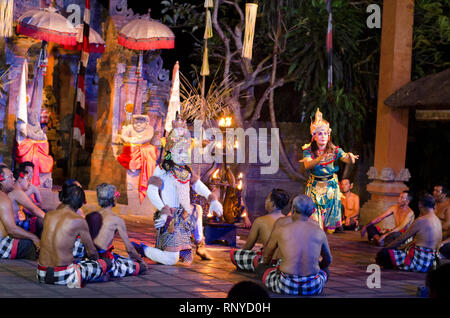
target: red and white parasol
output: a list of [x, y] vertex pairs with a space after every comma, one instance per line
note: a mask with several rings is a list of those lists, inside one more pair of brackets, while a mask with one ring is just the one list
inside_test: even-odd
[[[102, 38], [99, 33], [94, 30], [95, 29], [90, 28], [89, 31], [89, 53], [103, 53], [105, 50], [105, 42]], [[83, 24], [79, 24], [76, 28], [77, 32], [77, 44], [73, 46], [68, 45], [64, 45], [64, 48], [70, 50], [76, 50], [80, 51], [82, 49], [83, 37]]]
[[58, 13], [57, 13], [55, 8], [50, 7], [40, 10], [30, 10], [24, 13], [18, 20], [17, 29], [17, 33], [31, 37], [40, 40], [65, 45], [71, 45], [75, 46], [77, 43], [77, 31], [73, 25], [64, 17]]
[[[138, 50], [139, 52], [138, 65], [136, 69], [136, 76], [139, 83], [142, 72], [143, 54], [143, 50], [171, 49], [175, 47], [175, 35], [170, 29], [170, 28], [161, 23], [150, 18], [151, 19], [134, 19], [121, 28], [118, 35], [118, 43], [123, 46], [129, 49]], [[134, 109], [141, 109], [137, 106], [136, 108], [137, 94], [139, 87], [137, 83], [134, 99]]]
[[175, 47], [175, 35], [170, 29], [170, 28], [159, 22], [151, 19], [150, 20], [142, 19], [136, 19], [131, 21], [121, 28], [118, 35], [118, 43], [123, 46], [130, 49], [139, 50], [171, 49]]

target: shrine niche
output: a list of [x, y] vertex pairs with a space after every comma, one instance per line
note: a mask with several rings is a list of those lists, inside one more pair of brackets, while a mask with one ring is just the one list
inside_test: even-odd
[[[165, 115], [164, 108], [169, 95], [170, 84], [169, 79], [169, 72], [162, 67], [162, 60], [160, 56], [147, 56], [148, 62], [143, 64], [142, 78], [136, 77], [136, 67], [118, 64], [118, 73], [115, 79], [115, 88], [114, 111], [112, 127], [113, 141], [113, 154], [119, 162], [127, 171], [127, 191], [139, 191], [140, 204], [144, 199], [147, 186], [145, 181], [152, 174], [157, 158], [159, 139], [162, 135], [163, 124]], [[144, 172], [141, 167], [145, 167]]]

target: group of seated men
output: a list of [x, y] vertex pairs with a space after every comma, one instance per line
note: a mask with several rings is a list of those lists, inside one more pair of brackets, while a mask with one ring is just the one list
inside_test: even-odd
[[[0, 248], [0, 258], [7, 259], [13, 259], [24, 258], [34, 260], [38, 259], [37, 278], [38, 282], [73, 287], [81, 287], [90, 282], [107, 280], [111, 277], [121, 277], [145, 273], [147, 266], [129, 240], [124, 220], [114, 213], [112, 209], [116, 204], [119, 194], [116, 190], [115, 186], [104, 183], [97, 186], [97, 197], [100, 207], [100, 211], [88, 213], [85, 218], [81, 213], [81, 208], [86, 202], [85, 194], [80, 184], [72, 179], [65, 182], [59, 194], [60, 204], [55, 210], [44, 213], [27, 195], [20, 185], [26, 183], [23, 179], [28, 177], [22, 170], [15, 181], [12, 171], [5, 165], [0, 164]], [[112, 244], [116, 231], [124, 242], [129, 258], [114, 253]], [[19, 206], [27, 213], [32, 214], [25, 219], [21, 220]]]
[[[321, 230], [317, 223], [310, 218], [314, 210], [314, 202], [307, 196], [303, 194], [293, 198], [291, 215], [283, 216], [282, 211], [289, 203], [289, 195], [282, 189], [273, 189], [265, 201], [265, 207], [268, 214], [255, 219], [247, 241], [242, 249], [232, 249], [230, 253], [231, 260], [238, 269], [257, 273], [258, 277], [269, 290], [276, 293], [292, 295], [317, 295], [321, 293], [329, 276], [328, 268], [332, 260], [331, 253], [325, 232]], [[258, 240], [264, 243], [263, 249], [258, 251], [251, 250]]]
[[[282, 189], [273, 189], [266, 198], [265, 207], [267, 214], [255, 219], [246, 242], [241, 249], [232, 249], [230, 254], [231, 262], [240, 270], [256, 273], [258, 277], [269, 290], [276, 293], [294, 295], [317, 295], [321, 293], [329, 276], [328, 268], [331, 263], [332, 257], [325, 232], [321, 231], [317, 223], [310, 219], [314, 206], [312, 200], [303, 194], [294, 198], [288, 215], [282, 212], [289, 203], [289, 195]], [[384, 247], [376, 254], [375, 261], [384, 268], [421, 272], [428, 272], [448, 253], [450, 246], [450, 238], [444, 236], [449, 227], [450, 205], [442, 186], [436, 186], [432, 195], [427, 193], [419, 199], [420, 214], [416, 220], [413, 210], [409, 206], [412, 198], [408, 192], [400, 193], [397, 204], [390, 207], [378, 217], [361, 228], [361, 238], [367, 233], [370, 244]], [[348, 201], [343, 203], [344, 208], [352, 211], [345, 211], [344, 230], [354, 230], [359, 228], [359, 197], [357, 201], [350, 195], [351, 182], [346, 178], [343, 183], [344, 194]], [[390, 230], [382, 230], [376, 225], [391, 215], [396, 225]], [[263, 248], [255, 249], [255, 242], [263, 243]]]
[[[114, 186], [104, 183], [97, 187], [97, 197], [101, 210], [84, 215], [81, 208], [85, 201], [85, 194], [80, 184], [73, 180], [66, 181], [59, 194], [60, 204], [56, 210], [45, 213], [38, 205], [41, 201], [39, 192], [30, 185], [31, 166], [23, 165], [14, 174], [4, 163], [0, 166], [0, 258], [19, 258], [38, 259], [37, 279], [43, 283], [80, 287], [89, 282], [103, 281], [111, 277], [119, 277], [142, 274], [148, 267], [141, 257], [143, 253], [129, 240], [124, 221], [112, 211], [119, 195]], [[290, 202], [290, 196], [282, 189], [273, 189], [268, 195], [265, 202], [266, 215], [256, 218], [243, 248], [231, 250], [231, 260], [237, 268], [256, 273], [268, 289], [276, 293], [298, 295], [317, 295], [321, 293], [329, 276], [329, 268], [332, 258], [326, 235], [310, 217], [314, 210], [314, 205], [311, 199], [305, 195], [294, 197], [289, 214], [284, 213]], [[450, 215], [450, 204], [443, 186], [436, 186], [432, 195], [424, 195], [419, 202], [420, 216], [416, 219], [409, 205], [412, 199], [408, 192], [403, 192], [399, 195], [398, 202], [361, 229], [362, 238], [367, 232], [370, 243], [383, 247], [376, 255], [376, 262], [386, 268], [426, 272], [432, 268], [440, 246], [441, 257], [448, 257], [449, 241], [448, 235]], [[352, 185], [348, 179], [342, 182], [344, 197], [344, 229], [358, 229], [359, 202], [350, 191]], [[112, 242], [117, 231], [125, 245], [129, 257], [125, 258], [113, 252]], [[394, 216], [395, 228], [382, 231], [376, 225], [389, 216]], [[257, 242], [264, 242], [264, 249], [253, 250]], [[406, 242], [411, 243], [399, 249]]]

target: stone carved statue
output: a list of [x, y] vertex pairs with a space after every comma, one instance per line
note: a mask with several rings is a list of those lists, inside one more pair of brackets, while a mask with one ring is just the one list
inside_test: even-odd
[[395, 179], [395, 174], [392, 168], [386, 167], [381, 170], [380, 177], [379, 179], [385, 181], [394, 181]]
[[51, 174], [53, 167], [53, 159], [49, 154], [49, 144], [45, 132], [41, 129], [39, 117], [36, 110], [32, 109], [28, 109], [28, 123], [18, 126], [18, 132], [19, 136], [16, 154], [16, 160], [17, 164], [27, 161], [34, 163], [34, 169], [32, 183], [37, 186], [41, 185], [46, 188], [52, 188], [52, 183]]
[[368, 172], [367, 173], [368, 178], [374, 180], [372, 179], [377, 179], [378, 175], [378, 172], [376, 168], [372, 166], [373, 167], [370, 167]]
[[[132, 178], [139, 173], [138, 182], [138, 187], [140, 202], [144, 200], [148, 186], [147, 181], [153, 174], [156, 165], [157, 153], [157, 146], [159, 142], [159, 137], [158, 133], [155, 134], [152, 127], [149, 122], [149, 117], [146, 115], [132, 115], [132, 123], [123, 127], [120, 137], [123, 142], [123, 151], [117, 158], [120, 164], [129, 171], [128, 175]], [[130, 181], [127, 189], [131, 190], [130, 185]]]
[[404, 168], [405, 169], [402, 169], [396, 177], [395, 180], [396, 181], [408, 182], [411, 177], [410, 173], [408, 169]]

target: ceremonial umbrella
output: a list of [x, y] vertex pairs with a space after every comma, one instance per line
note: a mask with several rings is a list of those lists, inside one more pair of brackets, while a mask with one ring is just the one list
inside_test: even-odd
[[[175, 48], [175, 35], [170, 29], [170, 28], [155, 20], [151, 19], [134, 19], [121, 28], [118, 35], [118, 43], [127, 48], [139, 51], [138, 65], [136, 71], [137, 82], [138, 81], [142, 72], [142, 68], [143, 50], [169, 49]], [[134, 101], [134, 107], [136, 104], [137, 92], [139, 86], [137, 83], [136, 87]]]
[[64, 17], [58, 13], [57, 13], [55, 8], [50, 7], [42, 10], [30, 10], [24, 13], [18, 20], [17, 29], [17, 33], [25, 35], [39, 40], [57, 43], [64, 45], [76, 45], [77, 39], [77, 31], [71, 23]]
[[[66, 18], [59, 14], [55, 8], [50, 7], [39, 10], [35, 9], [27, 11], [23, 15], [19, 17], [17, 25], [17, 33], [42, 41], [38, 67], [34, 80], [31, 100], [34, 101], [35, 86], [39, 75], [45, 75], [47, 65], [46, 52], [46, 48], [47, 42], [52, 42], [63, 45], [70, 45], [75, 46], [77, 43], [77, 31], [75, 28]], [[39, 106], [37, 110], [40, 111]]]
[[[92, 28], [90, 28], [89, 31], [89, 53], [103, 53], [105, 50], [105, 42], [98, 32], [96, 31]], [[76, 50], [80, 51], [82, 49], [83, 37], [83, 24], [80, 24], [76, 26], [77, 36], [76, 41], [76, 45], [66, 45], [62, 46], [66, 49], [71, 50]]]

